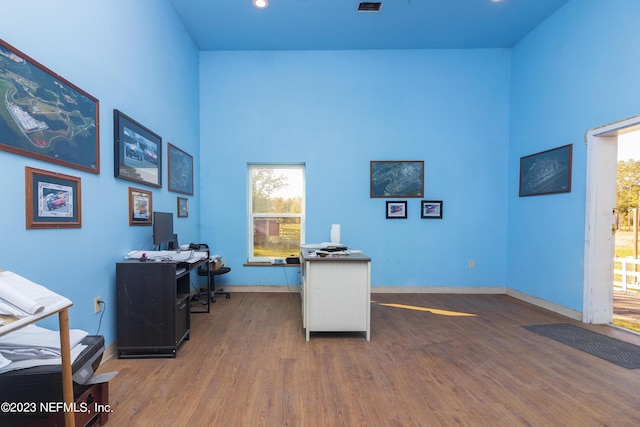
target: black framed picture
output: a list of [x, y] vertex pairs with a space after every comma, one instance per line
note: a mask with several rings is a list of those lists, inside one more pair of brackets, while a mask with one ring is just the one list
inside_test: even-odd
[[129, 225], [140, 225], [145, 226], [152, 225], [152, 216], [153, 212], [152, 203], [152, 193], [146, 190], [129, 187]]
[[192, 195], [194, 194], [193, 185], [193, 157], [187, 153], [170, 143], [167, 143], [168, 151], [168, 187], [169, 191]]
[[519, 197], [571, 192], [572, 158], [572, 144], [567, 145], [526, 156], [520, 158], [520, 176]]
[[386, 201], [386, 219], [407, 219], [407, 201]]
[[100, 174], [99, 123], [99, 103], [97, 99], [2, 40], [0, 40], [0, 78], [4, 102], [0, 102], [0, 149], [97, 174]]
[[158, 188], [162, 187], [162, 141], [161, 137], [124, 114], [118, 110], [114, 109], [114, 177], [124, 179]]
[[424, 161], [370, 161], [370, 198], [393, 198], [397, 197], [414, 198], [424, 197]]
[[26, 229], [59, 228], [80, 228], [82, 223], [81, 206], [81, 178], [29, 167], [25, 167], [26, 218]]
[[421, 200], [421, 218], [427, 218], [442, 219], [443, 211], [443, 201], [439, 201]]

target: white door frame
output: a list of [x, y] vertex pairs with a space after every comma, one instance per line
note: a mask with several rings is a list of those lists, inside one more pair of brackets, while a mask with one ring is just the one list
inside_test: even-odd
[[583, 323], [611, 324], [613, 311], [613, 264], [615, 245], [615, 220], [617, 165], [617, 145], [618, 135], [640, 129], [640, 115], [625, 120], [589, 130], [585, 137], [587, 146], [585, 237], [584, 278], [583, 303]]

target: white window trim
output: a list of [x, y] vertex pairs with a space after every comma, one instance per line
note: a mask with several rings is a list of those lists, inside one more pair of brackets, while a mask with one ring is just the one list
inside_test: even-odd
[[273, 258], [265, 257], [253, 257], [253, 224], [252, 191], [252, 181], [251, 172], [253, 168], [277, 168], [281, 169], [286, 168], [301, 168], [303, 172], [302, 177], [302, 193], [303, 201], [301, 214], [259, 214], [260, 217], [300, 217], [300, 236], [301, 244], [305, 243], [306, 203], [306, 163], [301, 163], [259, 162], [261, 163], [247, 163], [247, 189], [246, 193], [247, 201], [247, 257], [248, 263], [260, 263], [271, 262]]

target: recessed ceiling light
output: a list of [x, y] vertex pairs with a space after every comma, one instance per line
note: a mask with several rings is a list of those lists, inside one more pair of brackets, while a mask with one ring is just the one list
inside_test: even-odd
[[381, 8], [382, 4], [382, 2], [360, 2], [357, 10], [360, 12], [379, 12]]
[[268, 0], [253, 0], [253, 4], [256, 8], [263, 9], [269, 6]]

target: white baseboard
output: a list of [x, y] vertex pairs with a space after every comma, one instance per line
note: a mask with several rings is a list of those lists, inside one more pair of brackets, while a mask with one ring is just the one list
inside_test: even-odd
[[[438, 293], [461, 294], [506, 294], [505, 287], [449, 287], [417, 286], [413, 287], [401, 286], [372, 286], [371, 293]], [[271, 285], [223, 285], [224, 290], [232, 293], [253, 292], [300, 292], [300, 285], [291, 286]]]
[[253, 292], [257, 293], [261, 292], [265, 293], [270, 292], [300, 292], [300, 286], [298, 285], [285, 286], [281, 285], [216, 285], [216, 288], [220, 289], [221, 287], [225, 292], [236, 293], [240, 293]]
[[105, 347], [102, 358], [100, 364], [101, 364], [115, 357], [116, 355], [117, 347], [115, 342]]
[[436, 286], [372, 286], [371, 291], [373, 293], [396, 293], [400, 294], [409, 293], [435, 293], [458, 294], [505, 294], [505, 288], [501, 287], [458, 287]]
[[530, 295], [511, 289], [506, 289], [506, 295], [510, 296], [523, 301], [562, 315], [575, 320], [582, 321], [583, 317], [582, 312], [577, 311]]

